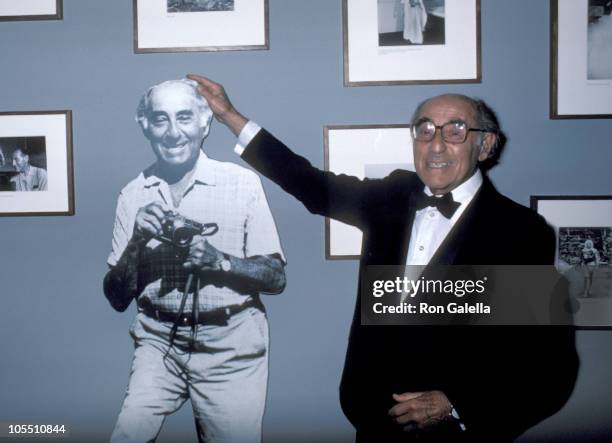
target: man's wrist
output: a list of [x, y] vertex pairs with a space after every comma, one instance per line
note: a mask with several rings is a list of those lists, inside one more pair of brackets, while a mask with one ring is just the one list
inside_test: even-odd
[[238, 136], [249, 120], [241, 114], [238, 111], [234, 110], [223, 117], [223, 121], [226, 126], [231, 130], [234, 135]]

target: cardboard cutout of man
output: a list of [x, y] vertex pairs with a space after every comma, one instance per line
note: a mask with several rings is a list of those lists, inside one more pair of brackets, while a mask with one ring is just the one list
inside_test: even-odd
[[[136, 347], [125, 399], [111, 438], [112, 442], [154, 442], [165, 419], [190, 399], [197, 425], [199, 440], [209, 442], [260, 442], [268, 373], [268, 325], [260, 293], [281, 293], [285, 284], [283, 253], [259, 178], [253, 173], [234, 164], [215, 161], [207, 157], [200, 148], [210, 129], [212, 113], [205, 100], [197, 94], [194, 81], [174, 80], [155, 85], [144, 94], [138, 107], [137, 120], [155, 155], [157, 161], [141, 173], [122, 190], [118, 200], [111, 252], [108, 261], [110, 269], [104, 280], [104, 292], [114, 309], [123, 312], [136, 297], [138, 312], [130, 331]], [[190, 242], [187, 234], [192, 227], [198, 228], [215, 223], [219, 230], [208, 237], [196, 234]]]

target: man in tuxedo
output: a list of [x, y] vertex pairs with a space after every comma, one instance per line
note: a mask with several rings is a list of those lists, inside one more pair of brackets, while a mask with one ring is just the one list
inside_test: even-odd
[[[499, 194], [478, 165], [492, 160], [503, 136], [494, 113], [484, 102], [461, 95], [449, 94], [432, 98], [420, 104], [413, 115], [412, 128], [416, 173], [398, 170], [381, 180], [360, 179], [319, 170], [260, 127], [240, 114], [230, 102], [222, 86], [204, 77], [190, 75], [199, 85], [198, 91], [207, 99], [216, 117], [238, 136], [236, 150], [246, 162], [304, 203], [308, 210], [359, 227], [363, 232], [360, 278], [368, 265], [548, 265], [554, 262], [556, 236], [540, 216]], [[508, 442], [560, 409], [572, 393], [578, 368], [573, 331], [567, 327], [399, 326], [361, 326], [360, 299], [358, 295], [340, 390], [342, 409], [357, 431], [357, 442], [464, 441]]]

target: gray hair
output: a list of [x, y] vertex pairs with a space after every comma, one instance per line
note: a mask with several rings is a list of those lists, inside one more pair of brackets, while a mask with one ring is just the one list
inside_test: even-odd
[[148, 112], [150, 108], [152, 92], [157, 89], [174, 85], [183, 85], [187, 87], [192, 91], [195, 102], [201, 115], [201, 127], [205, 128], [210, 126], [213, 115], [213, 113], [204, 97], [199, 94], [197, 90], [197, 84], [195, 81], [184, 78], [183, 79], [169, 80], [152, 86], [145, 91], [140, 100], [137, 109], [135, 119], [144, 131], [148, 128]]
[[489, 154], [489, 159], [495, 162], [504, 146], [506, 142], [507, 138], [500, 126], [496, 113], [484, 100], [475, 97], [471, 97], [461, 94], [445, 94], [440, 96], [429, 98], [419, 103], [414, 112], [411, 120], [413, 125], [419, 117], [424, 106], [430, 101], [439, 97], [451, 97], [463, 100], [471, 106], [476, 116], [476, 123], [480, 129], [495, 135], [495, 140]]

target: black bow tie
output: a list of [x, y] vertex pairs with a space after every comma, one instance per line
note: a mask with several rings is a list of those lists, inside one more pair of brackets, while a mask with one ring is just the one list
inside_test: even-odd
[[416, 207], [419, 210], [428, 207], [435, 207], [446, 218], [450, 219], [461, 204], [454, 201], [451, 193], [449, 192], [440, 197], [426, 195], [423, 191], [417, 196]]

